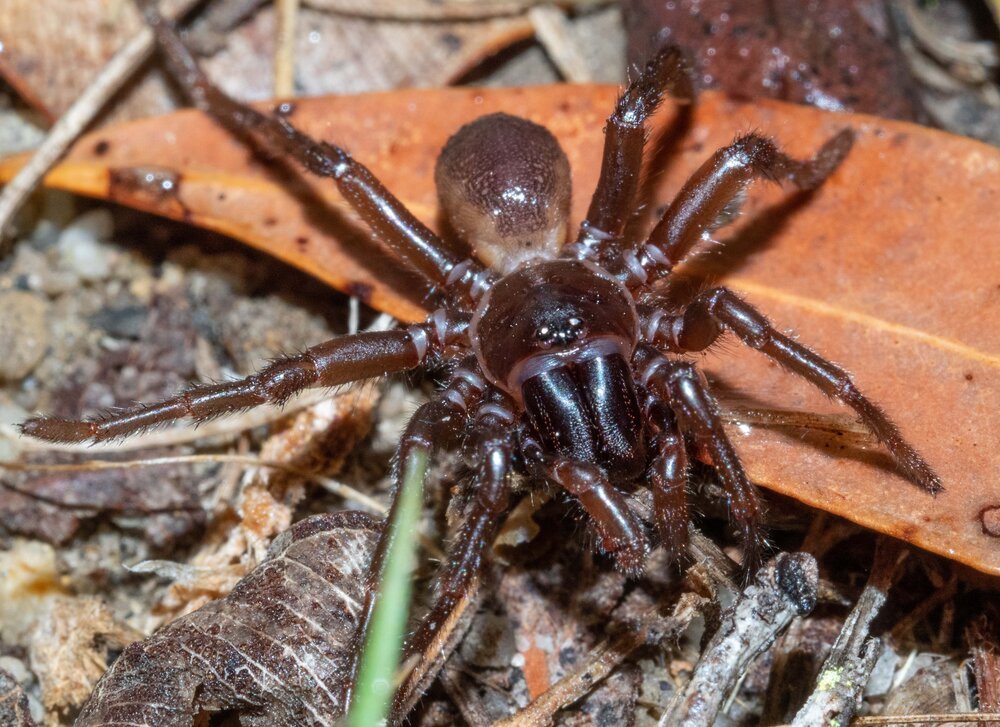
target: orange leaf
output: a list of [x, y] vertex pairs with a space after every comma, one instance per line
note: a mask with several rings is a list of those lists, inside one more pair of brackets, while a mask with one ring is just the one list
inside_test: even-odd
[[[774, 135], [792, 154], [808, 155], [839, 129], [851, 125], [859, 137], [847, 161], [815, 195], [794, 196], [772, 184], [755, 187], [740, 222], [724, 233], [731, 245], [688, 268], [737, 289], [776, 322], [852, 372], [861, 389], [882, 404], [943, 478], [946, 491], [934, 499], [899, 477], [880, 449], [858, 450], [827, 436], [804, 438], [761, 427], [732, 427], [732, 435], [753, 479], [764, 486], [990, 573], [1000, 574], [1000, 450], [996, 442], [1000, 407], [1000, 302], [996, 190], [1000, 189], [1000, 150], [910, 124], [768, 102], [746, 105], [706, 92], [694, 108], [685, 136], [676, 138], [674, 154], [657, 156], [658, 185], [651, 209], [669, 198], [704, 158], [739, 132], [753, 127]], [[294, 194], [243, 146], [197, 112], [189, 111], [101, 131], [83, 139], [47, 180], [50, 185], [125, 203], [224, 232], [302, 268], [340, 290], [362, 294], [374, 306], [409, 321], [423, 315], [418, 301], [403, 296], [384, 264], [361, 261], [357, 238], [342, 237], [354, 218], [328, 182], [306, 180]], [[562, 87], [496, 90], [449, 89], [301, 100], [292, 121], [310, 134], [342, 144], [380, 176], [420, 218], [435, 226], [438, 220], [432, 170], [438, 149], [458, 126], [482, 114], [503, 110], [546, 124], [562, 141], [574, 171], [574, 219], [581, 218], [598, 173], [604, 119], [614, 99], [614, 87]], [[830, 413], [846, 411], [755, 352], [732, 346], [705, 356], [703, 364], [718, 390], [733, 391], [761, 406]], [[177, 184], [172, 191], [130, 182], [155, 169]], [[0, 163], [0, 179], [10, 178], [23, 159]], [[676, 117], [666, 110], [657, 123], [660, 130], [670, 129]]]

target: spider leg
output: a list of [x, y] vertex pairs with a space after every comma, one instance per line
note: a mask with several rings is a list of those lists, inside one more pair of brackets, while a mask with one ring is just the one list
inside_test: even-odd
[[852, 130], [846, 128], [828, 140], [811, 160], [800, 161], [786, 155], [770, 140], [756, 133], [747, 134], [738, 138], [733, 144], [718, 151], [691, 176], [646, 240], [638, 249], [621, 251], [618, 261], [610, 261], [609, 268], [632, 289], [647, 285], [669, 273], [700, 241], [707, 239], [713, 230], [727, 223], [736, 214], [750, 183], [757, 179], [787, 180], [802, 190], [814, 190], [831, 174], [846, 156], [853, 144], [854, 135]]
[[686, 446], [675, 417], [670, 411], [657, 411], [662, 403], [655, 399], [648, 408], [650, 417], [660, 430], [653, 443], [656, 454], [648, 470], [648, 476], [653, 496], [654, 515], [662, 543], [673, 562], [684, 560], [687, 552], [688, 536], [687, 473], [688, 464]]
[[[401, 437], [397, 452], [397, 465], [407, 460], [409, 452], [418, 447], [426, 449], [432, 457], [441, 443], [463, 429], [469, 419], [469, 407], [477, 405], [487, 385], [479, 372], [474, 357], [468, 357], [456, 370], [447, 386], [432, 400], [420, 406], [409, 420]], [[355, 636], [356, 648], [352, 649], [351, 679], [345, 681], [345, 706], [350, 702], [361, 654], [369, 623], [376, 604], [388, 541], [386, 528], [378, 542], [369, 567], [370, 577], [365, 600], [358, 618], [358, 626]], [[386, 522], [392, 522], [396, 515], [399, 503], [398, 483], [402, 473], [396, 471], [397, 490], [393, 495]]]
[[641, 521], [630, 509], [624, 496], [608, 479], [604, 472], [596, 465], [563, 459], [557, 459], [547, 467], [547, 477], [577, 498], [594, 523], [598, 536], [598, 545], [601, 551], [611, 555], [620, 571], [631, 577], [638, 576], [642, 571], [649, 546]]
[[[252, 135], [269, 147], [279, 149], [317, 176], [332, 178], [345, 199], [390, 251], [434, 285], [457, 291], [474, 284], [477, 274], [482, 273], [482, 267], [468, 259], [468, 251], [437, 236], [414, 216], [365, 166], [356, 161], [342, 148], [326, 142], [318, 142], [294, 128], [287, 120], [264, 114], [234, 100], [219, 89], [206, 77], [170, 22], [160, 16], [153, 0], [136, 0], [155, 36], [171, 74], [184, 89], [197, 107], [216, 118], [223, 125], [241, 135]], [[461, 263], [466, 263], [457, 274], [451, 275]]]
[[85, 421], [51, 417], [29, 419], [21, 425], [22, 433], [40, 439], [57, 442], [98, 442], [130, 436], [172, 421], [187, 418], [200, 422], [267, 403], [282, 404], [304, 389], [314, 387], [330, 387], [416, 367], [433, 351], [438, 352], [465, 335], [469, 317], [465, 315], [453, 315], [451, 321], [437, 312], [424, 323], [401, 330], [366, 332], [339, 337], [310, 348], [298, 355], [278, 359], [255, 374], [240, 380], [194, 387], [164, 401], [112, 411]]
[[[485, 556], [493, 540], [509, 501], [508, 475], [511, 467], [513, 440], [511, 429], [516, 415], [506, 396], [494, 390], [483, 405], [476, 411], [469, 435], [469, 453], [476, 465], [472, 488], [473, 495], [464, 520], [448, 550], [447, 558], [438, 579], [436, 601], [406, 646], [408, 654], [424, 655], [438, 638], [442, 628], [457, 603], [468, 593], [480, 571]], [[396, 695], [400, 698], [413, 691], [405, 682]], [[396, 704], [397, 710], [404, 705]]]
[[599, 179], [586, 218], [581, 225], [575, 245], [570, 247], [570, 252], [590, 257], [602, 243], [617, 239], [621, 235], [633, 209], [639, 184], [646, 136], [645, 122], [656, 110], [667, 92], [679, 100], [690, 101], [694, 96], [693, 84], [683, 54], [674, 45], [663, 48], [651, 59], [638, 77], [632, 81], [619, 98], [605, 128], [605, 142]]
[[651, 393], [667, 402], [676, 416], [681, 431], [691, 436], [697, 444], [707, 449], [718, 472], [721, 482], [729, 497], [730, 514], [741, 533], [745, 549], [744, 564], [747, 571], [752, 572], [759, 566], [764, 540], [760, 526], [762, 508], [756, 490], [750, 482], [735, 450], [726, 433], [715, 401], [695, 366], [689, 362], [670, 360], [662, 356], [652, 346], [642, 345], [636, 351], [635, 360], [638, 370], [642, 371], [642, 381]]
[[710, 346], [724, 330], [731, 330], [747, 345], [763, 353], [819, 388], [824, 393], [847, 404], [857, 413], [865, 425], [886, 448], [904, 475], [913, 482], [934, 495], [944, 489], [940, 479], [929, 465], [903, 437], [898, 428], [876, 404], [863, 395], [845, 371], [776, 329], [762, 313], [727, 288], [717, 288], [698, 295], [680, 316], [664, 316], [646, 329], [653, 331], [650, 342], [677, 351], [698, 351]]

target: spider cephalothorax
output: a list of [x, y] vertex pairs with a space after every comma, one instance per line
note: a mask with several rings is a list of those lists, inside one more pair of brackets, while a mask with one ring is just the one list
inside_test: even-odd
[[39, 417], [23, 424], [26, 434], [57, 441], [108, 440], [181, 418], [204, 419], [269, 402], [281, 403], [304, 388], [329, 386], [418, 367], [433, 353], [457, 363], [443, 391], [414, 414], [400, 441], [401, 457], [416, 446], [429, 450], [459, 432], [471, 454], [470, 502], [440, 579], [438, 603], [413, 642], [426, 644], [441, 618], [470, 586], [508, 501], [508, 475], [516, 460], [535, 478], [559, 486], [579, 502], [596, 530], [598, 545], [627, 575], [639, 572], [650, 544], [645, 525], [628, 507], [622, 488], [645, 479], [652, 491], [656, 532], [663, 545], [677, 558], [685, 551], [688, 519], [685, 493], [688, 444], [709, 452], [728, 497], [731, 516], [744, 538], [747, 564], [756, 564], [762, 545], [759, 499], [726, 435], [712, 393], [694, 365], [676, 355], [705, 349], [726, 330], [854, 409], [909, 479], [932, 494], [942, 489], [938, 478], [877, 405], [862, 395], [845, 372], [774, 328], [760, 312], [723, 287], [701, 293], [679, 312], [646, 305], [642, 296], [727, 217], [754, 179], [786, 180], [805, 190], [820, 185], [848, 153], [853, 137], [848, 130], [830, 139], [810, 161], [794, 161], [763, 136], [748, 133], [717, 152], [692, 176], [646, 239], [633, 239], [624, 232], [634, 207], [645, 138], [644, 123], [667, 91], [686, 100], [692, 96], [681, 55], [669, 47], [656, 55], [622, 95], [607, 123], [602, 171], [586, 218], [573, 242], [566, 241], [570, 188], [569, 163], [555, 138], [539, 124], [501, 114], [484, 117], [458, 130], [442, 151], [435, 175], [442, 203], [457, 240], [439, 237], [419, 221], [364, 167], [337, 146], [305, 137], [283, 118], [263, 115], [230, 99], [208, 82], [169, 25], [152, 12], [146, 14], [174, 73], [198, 105], [238, 132], [285, 152], [315, 174], [331, 178], [390, 253], [437, 290], [444, 304], [422, 323], [403, 329], [343, 336], [278, 361], [244, 380], [191, 389], [171, 399], [80, 421]]

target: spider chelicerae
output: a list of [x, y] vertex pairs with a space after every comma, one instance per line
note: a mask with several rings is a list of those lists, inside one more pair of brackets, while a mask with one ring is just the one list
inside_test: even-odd
[[509, 475], [514, 468], [559, 487], [579, 502], [596, 531], [596, 545], [628, 576], [640, 572], [650, 545], [645, 525], [628, 507], [624, 489], [648, 481], [659, 540], [676, 560], [685, 552], [689, 528], [685, 489], [689, 446], [708, 452], [727, 495], [730, 514], [744, 541], [746, 565], [753, 569], [763, 549], [760, 502], [724, 430], [716, 402], [697, 367], [679, 355], [704, 350], [727, 331], [854, 409], [908, 479], [932, 494], [942, 490], [939, 478], [880, 408], [861, 393], [846, 372], [779, 331], [752, 306], [724, 287], [702, 292], [679, 311], [654, 305], [651, 290], [733, 213], [754, 179], [786, 180], [804, 191], [819, 186], [849, 152], [854, 137], [848, 129], [828, 140], [810, 161], [790, 159], [765, 137], [750, 132], [718, 151], [692, 176], [644, 240], [626, 234], [636, 201], [646, 134], [644, 123], [667, 93], [686, 101], [694, 95], [682, 55], [674, 48], [661, 49], [621, 95], [607, 123], [601, 173], [585, 219], [572, 243], [566, 240], [571, 181], [568, 160], [551, 132], [533, 122], [503, 114], [487, 115], [459, 129], [442, 149], [434, 176], [445, 214], [458, 239], [440, 237], [413, 216], [368, 170], [338, 146], [306, 137], [280, 116], [267, 116], [232, 100], [208, 81], [173, 29], [146, 4], [146, 14], [172, 72], [197, 105], [231, 129], [280, 151], [318, 176], [330, 177], [388, 252], [433, 287], [441, 305], [424, 322], [402, 329], [346, 335], [277, 361], [247, 379], [193, 388], [160, 403], [141, 405], [81, 421], [40, 417], [23, 423], [25, 434], [52, 441], [79, 442], [118, 439], [183, 417], [200, 421], [267, 403], [282, 403], [305, 388], [332, 386], [418, 367], [432, 359], [455, 363], [445, 387], [411, 417], [399, 443], [400, 461], [417, 448], [429, 452], [459, 433], [470, 458], [469, 505], [441, 572], [436, 603], [413, 643], [428, 643], [436, 626], [471, 586], [510, 498]]

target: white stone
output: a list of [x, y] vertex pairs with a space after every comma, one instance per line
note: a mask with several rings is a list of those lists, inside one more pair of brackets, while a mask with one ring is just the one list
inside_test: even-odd
[[102, 243], [110, 239], [114, 231], [112, 214], [106, 209], [95, 209], [77, 218], [63, 230], [59, 237], [58, 248], [63, 266], [76, 272], [82, 280], [92, 282], [106, 278], [110, 274], [114, 252]]

